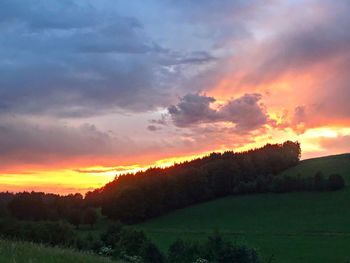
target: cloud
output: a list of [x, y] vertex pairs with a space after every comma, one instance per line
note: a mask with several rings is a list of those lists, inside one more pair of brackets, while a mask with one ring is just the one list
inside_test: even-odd
[[346, 135], [342, 136], [339, 136], [335, 138], [324, 138], [321, 140], [320, 141], [320, 146], [324, 149], [333, 153], [349, 153], [350, 151], [350, 135]]
[[[2, 73], [0, 81], [0, 112], [23, 114], [47, 115], [62, 118], [72, 117], [79, 118], [105, 114], [112, 111], [144, 112], [163, 108], [176, 101], [177, 96], [201, 90], [200, 85], [190, 85], [192, 78], [199, 78], [218, 63], [222, 59], [214, 54], [216, 45], [228, 38], [238, 39], [246, 35], [246, 30], [242, 19], [242, 13], [249, 14], [261, 6], [255, 0], [248, 4], [244, 1], [227, 1], [219, 6], [210, 1], [206, 1], [201, 4], [203, 10], [197, 8], [195, 2], [181, 3], [170, 1], [149, 3], [152, 10], [148, 10], [145, 4], [116, 3], [108, 0], [100, 2], [90, 1], [51, 1], [37, 0], [33, 2], [14, 0], [4, 0], [0, 12], [0, 69]], [[209, 12], [215, 19], [201, 19], [201, 14]], [[228, 21], [221, 16], [224, 10], [233, 19]], [[155, 20], [153, 14], [154, 10], [162, 10]], [[190, 26], [182, 27], [180, 23], [187, 23], [194, 18]], [[146, 9], [141, 15], [137, 10]], [[224, 29], [217, 33], [218, 28]]]
[[211, 62], [216, 60], [218, 58], [216, 58], [207, 52], [203, 51], [194, 51], [196, 52], [192, 52], [189, 54], [184, 54], [180, 56], [178, 55], [175, 59], [171, 64], [173, 65], [180, 64], [192, 64], [190, 65], [197, 64], [201, 64]]
[[93, 159], [100, 160], [107, 159], [111, 157], [117, 158], [123, 155], [129, 155], [142, 152], [142, 146], [138, 147], [134, 141], [127, 137], [123, 136], [119, 136], [110, 132], [105, 132], [98, 129], [93, 125], [89, 124], [84, 124], [77, 126], [69, 126], [62, 123], [46, 123], [44, 124], [39, 121], [31, 121], [20, 118], [6, 117], [8, 118], [1, 118], [0, 129], [0, 160], [3, 169], [11, 166], [32, 165], [47, 166], [45, 165], [59, 166], [63, 164], [78, 162], [84, 163], [89, 161], [93, 163]]
[[150, 125], [146, 127], [148, 128], [147, 129], [152, 132], [153, 132], [157, 131], [161, 129], [162, 128], [154, 125]]
[[235, 124], [235, 131], [245, 132], [257, 129], [268, 123], [269, 118], [263, 104], [259, 104], [261, 98], [261, 94], [246, 94], [238, 98], [229, 100], [218, 108], [216, 109], [212, 108], [211, 104], [215, 102], [215, 98], [204, 95], [196, 94], [186, 94], [177, 105], [173, 105], [168, 108], [169, 114], [174, 124], [178, 127], [189, 127], [204, 123], [208, 123], [225, 122]]
[[167, 120], [167, 115], [165, 114], [161, 114], [161, 115], [160, 119], [151, 119], [149, 122], [153, 124], [161, 125], [165, 126], [168, 125]]
[[[305, 8], [300, 13], [300, 4], [296, 3], [283, 4], [277, 5], [275, 10], [272, 16], [263, 19], [260, 29], [262, 34], [259, 39], [248, 43], [248, 49], [241, 48], [239, 53], [236, 57], [235, 64], [238, 68], [241, 74], [240, 85], [251, 84], [257, 85], [262, 82], [267, 82], [272, 80], [279, 76], [290, 72], [295, 73], [302, 71], [307, 70], [320, 63], [324, 63], [330, 59], [349, 52], [349, 46], [350, 34], [346, 27], [350, 21], [348, 14], [350, 8], [350, 4], [345, 1], [334, 2], [334, 1], [306, 1], [303, 2]], [[294, 12], [286, 21], [284, 14]], [[272, 27], [271, 23], [280, 23]]]
[[236, 129], [240, 131], [247, 131], [254, 130], [261, 127], [263, 125], [268, 123], [269, 118], [266, 112], [264, 104], [259, 103], [262, 97], [261, 94], [253, 94], [246, 94], [239, 98], [228, 101], [220, 110], [220, 114], [224, 120], [231, 122], [236, 124]]
[[168, 108], [168, 111], [175, 125], [179, 127], [184, 127], [189, 126], [195, 124], [209, 122], [217, 121], [218, 119], [217, 111], [210, 108], [210, 103], [216, 102], [213, 97], [208, 97], [204, 95], [194, 94], [188, 94], [183, 97], [177, 105], [173, 105]]
[[35, 0], [27, 4], [19, 0], [2, 0], [2, 7], [0, 11], [0, 23], [6, 24], [11, 23], [16, 23], [23, 24], [33, 29], [39, 30], [50, 29], [67, 29], [87, 27], [93, 24], [96, 22], [94, 14], [96, 14], [96, 9], [95, 11], [91, 5], [82, 5], [77, 1], [51, 1], [49, 4], [47, 1]]
[[47, 115], [61, 118], [93, 116], [113, 111], [143, 112], [157, 109], [170, 104], [175, 96], [174, 90], [177, 89], [176, 80], [181, 78], [184, 73], [182, 69], [175, 73], [163, 68], [174, 65], [192, 65], [194, 70], [196, 64], [200, 66], [215, 59], [208, 53], [197, 51], [185, 52], [168, 50], [162, 47], [146, 32], [142, 23], [136, 17], [120, 15], [123, 5], [114, 5], [72, 1], [46, 1], [38, 0], [34, 2], [11, 1], [5, 0], [0, 11], [0, 108], [2, 113], [9, 113]]
[[[253, 27], [246, 27], [251, 33], [251, 38], [244, 38], [239, 42], [232, 42], [233, 37], [227, 34], [225, 40], [229, 45], [220, 46], [222, 57], [216, 61], [215, 66], [189, 80], [187, 85], [206, 92], [217, 99], [225, 99], [233, 94], [239, 95], [247, 93], [254, 93], [265, 94], [264, 102], [274, 114], [286, 110], [290, 113], [288, 120], [288, 124], [292, 125], [297, 123], [305, 125], [304, 130], [311, 127], [350, 123], [350, 107], [348, 101], [350, 97], [349, 80], [349, 75], [346, 70], [350, 65], [350, 34], [348, 29], [350, 6], [346, 1], [307, 1], [297, 2], [290, 2], [276, 1], [275, 6], [263, 9], [258, 16], [252, 8], [249, 16], [254, 23]], [[300, 112], [293, 114], [294, 108], [298, 105], [303, 105], [304, 113]], [[224, 19], [219, 22], [231, 23]], [[304, 8], [300, 11], [301, 3]], [[205, 17], [201, 20], [204, 24]], [[288, 15], [288, 19], [284, 18]]]
[[297, 106], [294, 110], [293, 123], [295, 124], [299, 124], [305, 122], [306, 118], [306, 110], [304, 106]]
[[[200, 5], [195, 1], [151, 1], [147, 2], [103, 0], [99, 1], [37, 0], [29, 1], [3, 0], [0, 11], [0, 147], [0, 161], [7, 164], [12, 163], [65, 163], [69, 166], [76, 161], [79, 165], [108, 163], [114, 165], [116, 160], [128, 159], [137, 162], [146, 155], [154, 160], [160, 156], [194, 153], [226, 147], [239, 147], [245, 144], [274, 139], [277, 133], [284, 138], [305, 132], [311, 127], [350, 126], [349, 86], [350, 50], [349, 18], [350, 6], [346, 1], [316, 1], [312, 0], [294, 1], [222, 1], [219, 5], [213, 0], [203, 0]], [[19, 116], [17, 120], [2, 121], [5, 114]], [[41, 121], [31, 121], [32, 117]]]

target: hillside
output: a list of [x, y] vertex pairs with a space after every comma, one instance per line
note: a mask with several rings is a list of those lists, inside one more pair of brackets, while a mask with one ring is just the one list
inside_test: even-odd
[[112, 261], [105, 258], [96, 256], [92, 254], [84, 253], [66, 249], [54, 248], [49, 247], [45, 247], [41, 245], [35, 245], [31, 243], [25, 242], [16, 242], [10, 241], [0, 240], [0, 262], [3, 263], [29, 263], [27, 262], [34, 263], [114, 263], [122, 263], [120, 262]]
[[[350, 189], [348, 187], [340, 191], [332, 192], [312, 192], [277, 194], [260, 194], [228, 197], [178, 210], [161, 217], [151, 220], [139, 225], [158, 245], [164, 248], [172, 241], [179, 237], [197, 240], [202, 240], [214, 229], [218, 229], [230, 239], [241, 241], [258, 248], [266, 259], [274, 254], [275, 262], [283, 263], [338, 262], [343, 263], [350, 259]], [[338, 155], [302, 161], [298, 166], [288, 170], [283, 174], [291, 174], [298, 172], [306, 176], [320, 170], [326, 175], [330, 173], [341, 173], [349, 183], [350, 174], [349, 170], [350, 155]]]
[[299, 173], [305, 176], [313, 176], [316, 172], [321, 171], [325, 174], [338, 173], [342, 175], [346, 181], [349, 186], [350, 182], [350, 153], [344, 154], [328, 156], [324, 157], [314, 158], [301, 161], [298, 165], [289, 169], [281, 174], [288, 175], [294, 175]]

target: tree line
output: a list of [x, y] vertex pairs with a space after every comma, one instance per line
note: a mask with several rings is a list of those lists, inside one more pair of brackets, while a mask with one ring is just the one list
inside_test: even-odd
[[243, 185], [259, 184], [263, 181], [267, 184], [281, 172], [299, 163], [301, 151], [299, 143], [288, 141], [281, 144], [268, 144], [260, 148], [238, 153], [231, 151], [220, 153], [213, 153], [205, 157], [164, 168], [153, 168], [134, 174], [127, 174], [116, 177], [115, 180], [92, 192], [88, 192], [85, 199], [91, 206], [102, 207], [102, 213], [110, 218], [127, 223], [136, 223], [165, 213], [169, 211], [232, 194], [238, 194], [242, 192]]
[[51, 194], [40, 192], [23, 192], [14, 194], [12, 193], [5, 192], [0, 194], [0, 217], [13, 217], [20, 220], [39, 221], [65, 221], [77, 227], [82, 224], [86, 224], [92, 227], [97, 221], [99, 214], [98, 209], [88, 206], [81, 194], [71, 194], [64, 196], [56, 194]]
[[300, 159], [300, 143], [288, 141], [282, 144], [268, 144], [261, 148], [238, 153], [230, 151], [222, 153], [213, 153], [205, 157], [177, 164], [167, 168], [151, 168], [145, 171], [134, 174], [125, 174], [117, 177], [111, 182], [100, 188], [86, 194], [85, 198], [80, 194], [72, 194], [65, 196], [33, 192], [13, 193], [0, 193], [0, 217], [6, 215], [23, 220], [64, 220], [78, 227], [83, 224], [95, 225], [100, 209], [104, 216], [127, 224], [140, 222], [176, 209], [229, 195], [270, 192], [279, 193], [295, 191], [329, 191], [341, 189], [346, 185], [341, 175], [333, 174], [327, 177], [320, 172], [312, 175], [281, 176], [281, 172], [297, 164]]

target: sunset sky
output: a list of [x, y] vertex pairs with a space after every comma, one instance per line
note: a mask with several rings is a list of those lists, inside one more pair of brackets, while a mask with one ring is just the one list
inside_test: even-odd
[[34, 190], [61, 193], [84, 192], [103, 185], [119, 173], [137, 170], [154, 165], [164, 166], [211, 152], [232, 149], [238, 151], [286, 140], [301, 141], [302, 158], [350, 152], [350, 0], [269, 0], [264, 1], [244, 0], [175, 0], [142, 1], [90, 0], [0, 0], [0, 191]]

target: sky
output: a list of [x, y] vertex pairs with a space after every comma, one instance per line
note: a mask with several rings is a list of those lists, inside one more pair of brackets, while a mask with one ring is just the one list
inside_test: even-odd
[[0, 191], [42, 191], [60, 193], [84, 192], [102, 186], [117, 174], [137, 171], [152, 166], [166, 166], [215, 151], [235, 150], [240, 151], [261, 146], [267, 143], [280, 143], [286, 140], [300, 141], [303, 158], [350, 152], [350, 2], [346, 0], [221, 0], [156, 0], [138, 1], [116, 0], [0, 0]]

